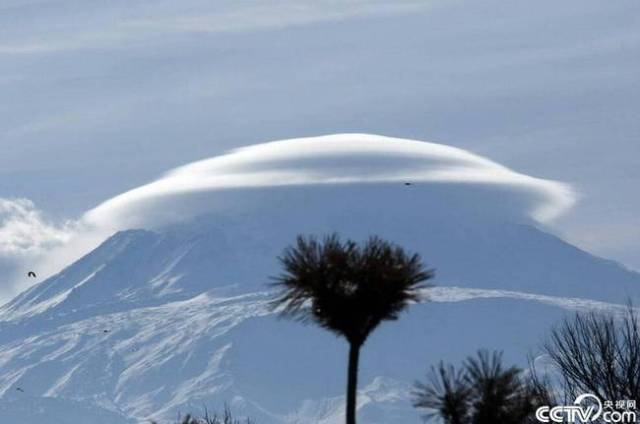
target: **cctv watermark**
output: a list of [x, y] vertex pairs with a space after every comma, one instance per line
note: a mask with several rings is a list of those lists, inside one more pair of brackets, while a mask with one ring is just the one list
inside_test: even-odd
[[538, 421], [544, 423], [590, 423], [594, 422], [615, 423], [637, 423], [636, 400], [630, 400], [607, 401], [603, 402], [596, 396], [592, 394], [583, 394], [577, 397], [573, 405], [559, 406], [543, 406], [537, 409], [535, 417]]

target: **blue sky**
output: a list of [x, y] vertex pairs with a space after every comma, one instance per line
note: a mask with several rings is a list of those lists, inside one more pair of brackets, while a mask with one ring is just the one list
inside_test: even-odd
[[364, 132], [432, 141], [464, 148], [530, 175], [571, 183], [581, 196], [577, 207], [553, 225], [559, 234], [583, 248], [640, 270], [639, 163], [640, 143], [640, 4], [636, 1], [445, 1], [269, 2], [152, 1], [5, 0], [0, 7], [0, 198], [30, 198], [44, 215], [56, 220], [72, 219], [106, 199], [140, 185], [177, 166], [219, 154], [231, 148], [276, 139], [347, 132]]

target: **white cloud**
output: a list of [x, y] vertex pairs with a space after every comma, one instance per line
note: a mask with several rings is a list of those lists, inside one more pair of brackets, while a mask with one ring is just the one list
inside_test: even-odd
[[329, 0], [313, 2], [284, 2], [264, 4], [258, 3], [243, 7], [234, 7], [230, 9], [212, 12], [135, 21], [129, 24], [130, 28], [178, 32], [240, 32], [300, 26], [329, 21], [339, 21], [360, 17], [406, 13], [433, 6], [435, 2], [428, 2], [408, 0], [391, 2], [379, 1], [361, 1], [338, 2]]
[[434, 302], [459, 302], [477, 299], [513, 299], [533, 301], [573, 311], [585, 312], [590, 311], [622, 314], [629, 309], [626, 305], [616, 304], [588, 299], [582, 298], [568, 298], [505, 290], [481, 289], [461, 287], [434, 287], [423, 290], [425, 297]]
[[[181, 8], [179, 3], [160, 7], [154, 2], [140, 2], [135, 5], [127, 5], [127, 13], [123, 13], [119, 19], [109, 19], [109, 13], [105, 13], [105, 18], [101, 18], [94, 4], [89, 10], [74, 5], [72, 19], [68, 21], [69, 17], [59, 16], [60, 21], [67, 23], [51, 33], [42, 33], [40, 28], [34, 28], [29, 33], [0, 44], [0, 53], [8, 55], [25, 55], [55, 53], [87, 49], [108, 48], [134, 42], [157, 39], [159, 34], [174, 33], [234, 33], [267, 30], [306, 25], [323, 22], [339, 21], [371, 16], [380, 16], [411, 12], [435, 6], [442, 2], [430, 1], [406, 0], [390, 2], [375, 0], [362, 0], [343, 2], [331, 1], [302, 2], [286, 0], [267, 4], [252, 1], [243, 5], [216, 3], [213, 8], [210, 2], [201, 6]], [[91, 25], [82, 25], [86, 21]], [[34, 38], [32, 34], [41, 34]]]
[[19, 255], [20, 256], [41, 254], [68, 242], [71, 236], [71, 223], [57, 225], [45, 219], [42, 214], [30, 200], [22, 198], [18, 199], [12, 199], [0, 198], [0, 255], [7, 256]]
[[[60, 261], [56, 261], [55, 266], [46, 266], [42, 263], [50, 254], [69, 250], [69, 242], [73, 239], [76, 229], [76, 225], [70, 221], [60, 224], [47, 220], [30, 200], [22, 198], [10, 199], [0, 197], [0, 305], [4, 301], [9, 300], [25, 288], [25, 284], [31, 284], [59, 270]], [[27, 270], [36, 270], [39, 279], [26, 279], [25, 274]]]
[[[575, 196], [570, 187], [564, 184], [518, 173], [488, 159], [454, 147], [433, 143], [363, 134], [343, 134], [318, 137], [277, 141], [236, 149], [227, 154], [187, 165], [174, 170], [157, 180], [108, 200], [86, 214], [83, 220], [95, 227], [115, 229], [164, 224], [173, 218], [164, 216], [167, 207], [158, 207], [158, 202], [167, 202], [173, 209], [184, 203], [175, 201], [176, 197], [231, 189], [321, 184], [326, 185], [385, 183], [411, 181], [425, 185], [453, 184], [463, 186], [489, 188], [494, 187], [512, 192], [514, 197], [525, 197], [523, 214], [543, 222], [555, 218], [574, 204]], [[182, 210], [181, 214], [199, 214], [206, 212], [194, 206], [194, 210]]]

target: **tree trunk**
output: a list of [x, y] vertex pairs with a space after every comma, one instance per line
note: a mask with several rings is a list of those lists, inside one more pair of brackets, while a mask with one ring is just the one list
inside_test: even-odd
[[349, 353], [348, 372], [347, 394], [346, 417], [346, 424], [356, 424], [357, 387], [358, 371], [358, 367], [360, 348], [361, 345], [356, 343], [350, 343]]

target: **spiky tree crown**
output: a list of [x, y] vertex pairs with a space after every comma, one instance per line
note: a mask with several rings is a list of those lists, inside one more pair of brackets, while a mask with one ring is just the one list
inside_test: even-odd
[[433, 271], [424, 269], [419, 255], [406, 253], [402, 248], [376, 237], [372, 237], [361, 246], [351, 240], [342, 241], [334, 233], [320, 241], [316, 238], [299, 236], [295, 245], [286, 249], [280, 258], [284, 271], [276, 280], [275, 284], [282, 289], [276, 304], [284, 315], [306, 322], [314, 322], [327, 329], [344, 337], [351, 343], [362, 344], [374, 328], [384, 320], [394, 320], [410, 302], [420, 300], [420, 290], [427, 286], [422, 283], [433, 277]]

